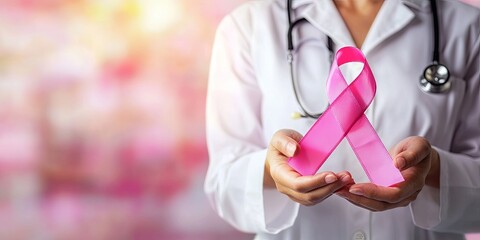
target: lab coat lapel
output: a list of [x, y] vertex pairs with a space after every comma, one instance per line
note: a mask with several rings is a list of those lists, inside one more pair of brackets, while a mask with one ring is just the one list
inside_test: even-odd
[[[399, 0], [385, 0], [385, 1], [369, 31], [362, 47], [362, 51], [366, 54], [377, 46], [383, 41], [405, 27], [408, 23], [412, 21], [414, 17], [414, 13]], [[300, 15], [305, 18], [314, 26], [332, 38], [335, 43], [337, 48], [345, 45], [356, 46], [349, 31], [334, 4], [331, 0], [319, 0], [317, 1], [313, 1]], [[307, 0], [298, 0], [293, 2], [293, 7], [296, 4], [300, 5], [310, 1]]]
[[317, 0], [308, 6], [301, 14], [301, 16], [306, 18], [311, 24], [327, 35], [331, 37], [337, 47], [348, 45], [355, 46], [354, 42], [342, 18], [339, 13], [334, 4], [331, 0]]
[[[313, 2], [313, 0], [292, 0], [292, 8], [295, 9], [303, 5], [308, 4]], [[283, 5], [284, 3], [286, 7], [286, 0], [283, 0], [282, 3]]]
[[405, 27], [413, 20], [415, 16], [414, 13], [399, 0], [385, 0], [372, 25], [362, 47], [362, 51], [366, 54], [388, 38], [398, 32]]

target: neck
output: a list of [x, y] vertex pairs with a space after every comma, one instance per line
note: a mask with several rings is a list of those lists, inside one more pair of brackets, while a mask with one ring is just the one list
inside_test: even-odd
[[334, 0], [334, 5], [338, 8], [348, 9], [349, 11], [362, 12], [368, 12], [372, 10], [372, 9], [376, 9], [380, 6], [381, 6], [384, 1], [385, 0]]
[[362, 46], [368, 32], [376, 16], [384, 1], [385, 0], [334, 0], [335, 5], [343, 19], [357, 47], [359, 48]]

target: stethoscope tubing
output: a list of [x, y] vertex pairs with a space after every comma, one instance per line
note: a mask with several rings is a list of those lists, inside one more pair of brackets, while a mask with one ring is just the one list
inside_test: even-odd
[[[441, 64], [440, 63], [439, 43], [440, 39], [439, 28], [439, 23], [436, 0], [430, 0], [430, 3], [432, 14], [434, 33], [432, 64], [426, 67], [419, 82], [421, 89], [426, 92], [433, 93], [442, 93], [448, 91], [451, 86], [451, 82], [448, 80], [450, 75], [447, 67]], [[312, 113], [306, 110], [302, 100], [297, 91], [297, 82], [295, 78], [294, 67], [294, 46], [292, 34], [294, 27], [302, 23], [308, 23], [307, 18], [301, 18], [292, 22], [291, 9], [292, 11], [292, 0], [287, 0], [287, 18], [288, 22], [287, 41], [287, 60], [290, 70], [291, 83], [294, 91], [295, 98], [303, 113], [296, 113], [291, 117], [295, 118], [304, 117], [313, 118], [317, 118], [323, 113]], [[330, 36], [327, 36], [327, 45], [330, 55], [330, 64], [333, 60], [334, 43]]]

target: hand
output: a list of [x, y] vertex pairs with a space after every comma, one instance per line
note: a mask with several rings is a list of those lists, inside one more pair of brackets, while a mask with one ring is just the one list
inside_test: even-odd
[[438, 187], [439, 171], [439, 160], [438, 153], [434, 150], [426, 139], [421, 137], [410, 137], [403, 140], [395, 146], [391, 153], [393, 157], [395, 166], [400, 170], [405, 180], [404, 182], [395, 185], [391, 187], [382, 187], [371, 183], [355, 184], [345, 188], [337, 192], [338, 195], [346, 199], [356, 205], [374, 211], [382, 211], [398, 207], [407, 206], [410, 202], [414, 201], [419, 193], [426, 183], [430, 185]]
[[351, 176], [348, 172], [343, 172], [336, 174], [332, 172], [324, 172], [311, 176], [302, 176], [287, 164], [288, 158], [293, 156], [297, 151], [301, 151], [298, 142], [303, 136], [294, 130], [280, 130], [274, 134], [269, 145], [267, 153], [267, 157], [265, 165], [264, 184], [265, 187], [276, 187], [278, 191], [288, 196], [294, 201], [307, 206], [315, 205], [331, 195], [336, 191], [349, 184], [353, 183]]

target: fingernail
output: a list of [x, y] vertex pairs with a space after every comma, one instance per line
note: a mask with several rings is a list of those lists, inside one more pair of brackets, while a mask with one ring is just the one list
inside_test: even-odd
[[363, 195], [363, 191], [360, 189], [356, 188], [353, 188], [349, 189], [349, 192], [356, 195]]
[[325, 177], [325, 182], [328, 184], [332, 183], [338, 180], [338, 179], [335, 175], [329, 174]]
[[288, 156], [293, 156], [296, 150], [296, 144], [295, 144], [291, 142], [290, 141], [287, 145], [287, 149], [286, 149], [288, 154], [290, 155]]
[[403, 169], [403, 166], [404, 168], [406, 164], [406, 160], [402, 157], [398, 157], [400, 158], [397, 158], [395, 164], [398, 169]]
[[347, 174], [344, 175], [340, 177], [341, 181], [345, 183], [350, 181], [350, 176]]

